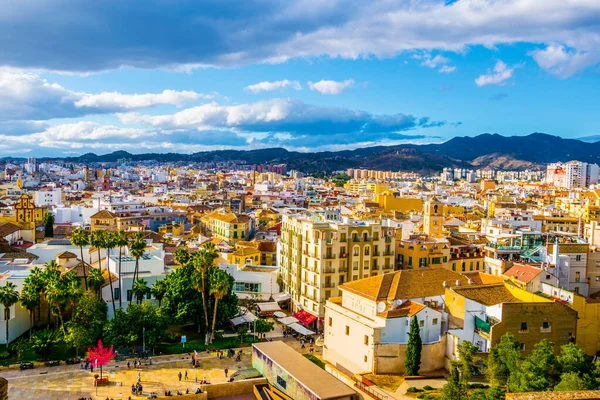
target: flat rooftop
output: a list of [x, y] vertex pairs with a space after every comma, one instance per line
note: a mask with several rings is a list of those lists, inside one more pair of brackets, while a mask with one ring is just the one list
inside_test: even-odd
[[317, 366], [285, 343], [281, 341], [273, 341], [253, 344], [253, 348], [264, 355], [278, 365], [319, 398], [323, 400], [328, 399], [334, 399], [355, 396], [356, 392], [351, 388], [324, 370]]

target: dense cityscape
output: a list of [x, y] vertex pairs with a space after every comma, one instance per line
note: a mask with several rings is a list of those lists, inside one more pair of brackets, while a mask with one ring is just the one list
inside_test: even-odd
[[[288, 171], [286, 164], [254, 165], [238, 162], [191, 164], [136, 162], [124, 158], [112, 163], [79, 164], [30, 158], [5, 162], [1, 196], [1, 300], [4, 318], [0, 332], [7, 377], [22, 377], [9, 383], [9, 393], [20, 399], [33, 391], [29, 369], [48, 371], [42, 387], [34, 389], [37, 397], [49, 398], [55, 390], [64, 398], [85, 398], [92, 393], [114, 399], [130, 394], [148, 396], [190, 392], [212, 396], [258, 391], [259, 398], [304, 398], [306, 390], [322, 398], [401, 398], [412, 395], [424, 398], [500, 399], [514, 392], [583, 391], [597, 388], [596, 355], [600, 345], [600, 251], [600, 190], [598, 165], [575, 161], [549, 164], [543, 169], [518, 171], [450, 169], [428, 176], [405, 172], [352, 169], [325, 174]], [[251, 379], [252, 385], [227, 389], [227, 385]], [[423, 381], [403, 380], [402, 376], [422, 376]], [[100, 350], [110, 348], [108, 356], [93, 356]], [[325, 374], [322, 385], [312, 374]], [[64, 381], [63, 368], [72, 378]]]

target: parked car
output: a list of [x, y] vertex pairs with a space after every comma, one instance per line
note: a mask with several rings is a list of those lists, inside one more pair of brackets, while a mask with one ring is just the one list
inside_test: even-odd
[[47, 361], [45, 364], [45, 365], [50, 367], [55, 366], [59, 366], [61, 362], [58, 360], [53, 360], [51, 361]]
[[31, 362], [20, 363], [20, 370], [32, 369], [34, 368], [34, 364]]

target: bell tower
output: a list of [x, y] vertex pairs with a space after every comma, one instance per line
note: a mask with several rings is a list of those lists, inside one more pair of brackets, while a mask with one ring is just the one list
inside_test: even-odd
[[433, 197], [425, 203], [424, 217], [423, 228], [425, 233], [429, 236], [437, 236], [442, 235], [443, 213], [443, 204], [438, 201], [436, 197]]

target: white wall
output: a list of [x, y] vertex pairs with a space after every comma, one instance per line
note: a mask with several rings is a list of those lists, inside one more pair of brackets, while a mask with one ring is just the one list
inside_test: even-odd
[[[12, 306], [10, 310], [9, 329], [9, 341], [12, 342], [29, 329], [29, 315], [26, 309], [24, 309], [21, 305], [19, 301], [16, 305]], [[27, 275], [19, 271], [17, 276], [10, 276], [0, 282], [0, 286], [5, 286], [7, 281], [14, 283], [17, 287], [17, 291], [20, 292], [24, 283], [24, 279]], [[4, 319], [4, 307], [0, 304], [0, 344], [6, 344], [6, 322]]]

